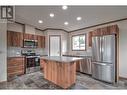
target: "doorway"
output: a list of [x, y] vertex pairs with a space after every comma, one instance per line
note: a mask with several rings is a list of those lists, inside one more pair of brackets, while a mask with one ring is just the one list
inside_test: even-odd
[[61, 56], [61, 36], [59, 35], [50, 35], [49, 38], [49, 56]]

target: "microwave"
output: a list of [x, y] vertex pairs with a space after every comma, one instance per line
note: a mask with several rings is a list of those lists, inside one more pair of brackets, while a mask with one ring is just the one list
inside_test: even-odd
[[37, 40], [32, 40], [24, 39], [23, 43], [23, 47], [28, 48], [35, 48], [39, 45], [38, 44]]

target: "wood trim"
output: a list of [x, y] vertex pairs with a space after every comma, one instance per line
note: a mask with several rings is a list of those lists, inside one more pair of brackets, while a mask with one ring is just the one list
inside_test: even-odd
[[57, 28], [47, 28], [42, 31], [51, 30], [61, 30], [65, 32], [70, 33], [66, 30]]
[[60, 46], [60, 57], [61, 55], [61, 35], [49, 35], [49, 56], [50, 54], [50, 37], [56, 36], [60, 37], [60, 44], [59, 42]]
[[[75, 32], [77, 31], [86, 29], [95, 27], [107, 24], [118, 22], [122, 21], [127, 20], [127, 18], [121, 18], [123, 19], [119, 19], [110, 21], [103, 23], [97, 24], [90, 26], [78, 29], [70, 31], [68, 31], [64, 29], [51, 28], [47, 28], [42, 30], [43, 29], [36, 28], [34, 25], [35, 29], [38, 29], [42, 31], [51, 30], [60, 30], [64, 31], [68, 33]], [[25, 24], [20, 22], [9, 20], [10, 21], [23, 25], [25, 25]]]
[[[52, 30], [61, 30], [67, 33], [68, 33], [70, 32], [64, 29], [54, 28], [49, 28], [43, 29], [43, 30], [38, 28], [34, 26], [35, 28], [36, 29], [41, 31]], [[11, 20], [7, 20], [18, 24], [20, 24], [25, 26], [25, 24], [23, 23]], [[32, 26], [34, 25], [29, 25]]]
[[74, 30], [70, 31], [68, 31], [69, 33], [76, 32], [77, 31], [86, 29], [95, 27], [108, 24], [118, 22], [122, 21], [127, 20], [127, 18], [123, 18], [123, 19], [114, 20], [103, 23], [98, 24], [86, 27]]
[[127, 80], [127, 77], [123, 77], [119, 76], [119, 79], [122, 79]]
[[117, 42], [117, 47], [116, 45], [117, 49], [116, 52], [117, 50], [117, 59], [116, 57], [117, 67], [116, 66], [117, 69], [117, 80], [116, 80], [118, 83], [119, 79], [119, 64], [120, 66], [119, 62], [119, 58], [120, 60], [119, 55], [119, 29], [118, 32], [116, 36]]
[[87, 49], [87, 47], [85, 43], [85, 49], [86, 50], [73, 50], [73, 48], [72, 37], [76, 36], [85, 35], [85, 42], [86, 44], [87, 42], [87, 33], [83, 33], [81, 34], [72, 35], [71, 38], [71, 51], [86, 51]]

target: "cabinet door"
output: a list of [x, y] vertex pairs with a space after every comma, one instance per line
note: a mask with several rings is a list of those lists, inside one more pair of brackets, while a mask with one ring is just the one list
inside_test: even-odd
[[7, 31], [7, 46], [12, 46], [12, 32], [11, 31]]
[[32, 34], [26, 34], [25, 32], [24, 37], [24, 39], [33, 40], [37, 40], [37, 36]]
[[23, 34], [19, 32], [8, 31], [7, 34], [7, 44], [8, 46], [21, 47], [23, 46]]
[[7, 63], [7, 72], [8, 78], [18, 75], [24, 74], [24, 68], [25, 70], [24, 63], [24, 57], [14, 57], [12, 58], [8, 58]]
[[43, 38], [42, 43], [42, 47], [45, 48], [45, 36], [43, 36], [42, 40]]
[[37, 36], [38, 44], [38, 48], [45, 48], [45, 36]]
[[42, 43], [41, 36], [37, 36], [38, 44], [38, 48], [41, 48], [42, 47]]
[[89, 43], [89, 47], [93, 46], [92, 45], [92, 32], [89, 32], [88, 35], [89, 39], [88, 37]]
[[22, 35], [23, 37], [22, 33], [14, 32], [13, 33], [13, 39], [12, 37], [13, 46], [18, 47], [22, 47], [23, 43], [23, 39]]

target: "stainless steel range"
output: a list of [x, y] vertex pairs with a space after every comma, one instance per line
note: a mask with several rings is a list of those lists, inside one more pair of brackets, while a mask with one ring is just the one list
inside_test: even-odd
[[27, 73], [32, 73], [40, 70], [40, 56], [38, 55], [36, 55], [35, 51], [31, 50], [26, 50], [28, 51], [22, 51], [22, 54], [25, 55], [25, 68], [26, 66], [25, 71]]

